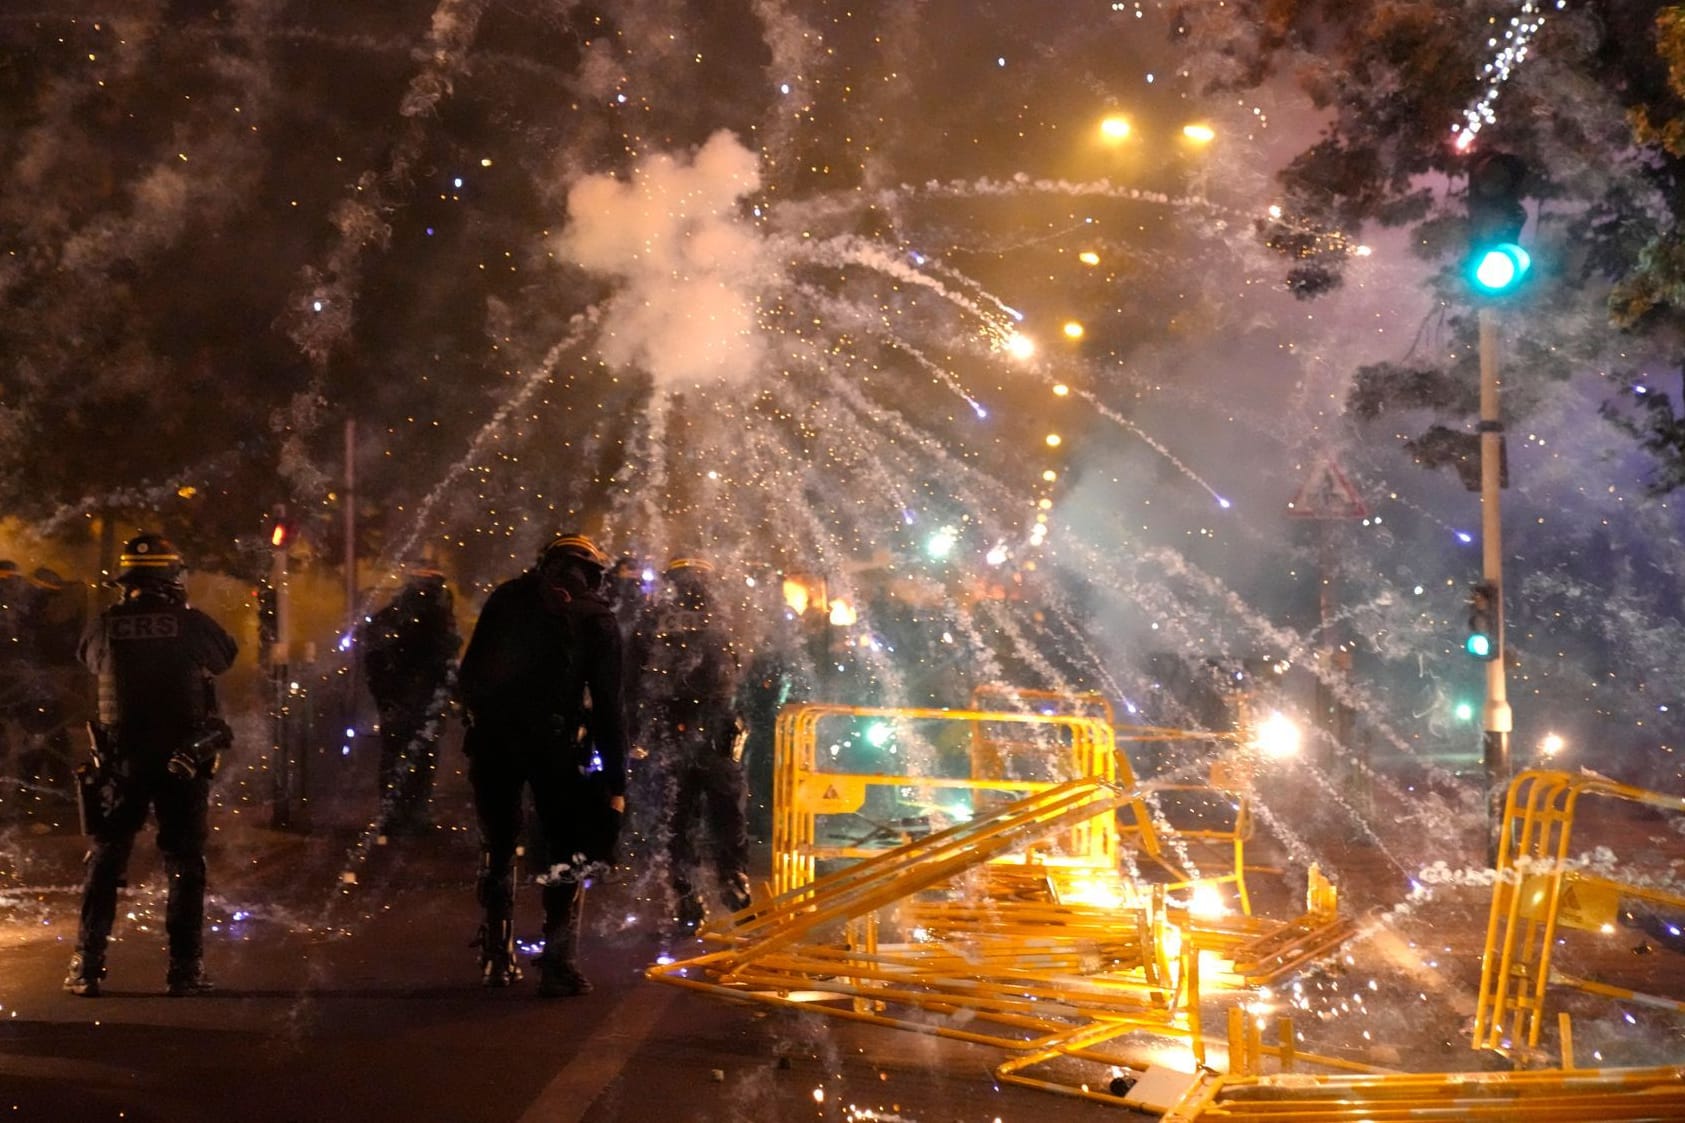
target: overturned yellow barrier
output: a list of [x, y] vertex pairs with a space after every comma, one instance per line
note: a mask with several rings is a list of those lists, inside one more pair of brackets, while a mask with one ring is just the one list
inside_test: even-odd
[[1596, 775], [1534, 770], [1517, 775], [1511, 784], [1506, 799], [1473, 1036], [1475, 1048], [1504, 1052], [1539, 1048], [1550, 987], [1568, 988], [1685, 1012], [1681, 997], [1654, 995], [1560, 972], [1552, 968], [1561, 930], [1612, 931], [1621, 899], [1641, 901], [1677, 910], [1685, 909], [1685, 896], [1630, 881], [1597, 876], [1576, 867], [1569, 858], [1575, 825], [1587, 796], [1676, 812], [1685, 812], [1685, 798], [1623, 785]]
[[[1344, 936], [1331, 885], [1315, 880], [1306, 913], [1295, 922], [1270, 921], [1246, 916], [1241, 847], [1250, 825], [1237, 792], [1218, 793], [1236, 809], [1233, 827], [1210, 833], [1236, 861], [1237, 872], [1154, 885], [1123, 876], [1119, 837], [1144, 854], [1165, 855], [1175, 845], [1149, 785], [1138, 785], [1104, 715], [1093, 712], [944, 711], [797, 705], [780, 713], [775, 766], [774, 897], [703, 931], [711, 950], [693, 958], [652, 968], [651, 977], [676, 985], [998, 1047], [1017, 1056], [998, 1070], [1000, 1079], [1084, 1096], [1093, 1090], [1026, 1070], [1063, 1056], [1115, 1065], [1131, 1034], [1179, 1040], [1192, 1065], [1204, 1061], [1199, 960], [1218, 957], [1206, 988], [1231, 989], [1248, 981], [1226, 965], [1236, 948], [1252, 956], [1249, 969], [1272, 978], [1330, 950]], [[821, 745], [838, 746], [847, 732], [821, 737], [822, 728], [854, 730], [875, 723], [943, 723], [970, 740], [968, 778], [840, 771]], [[867, 803], [875, 790], [882, 804], [962, 792], [974, 817], [944, 826], [938, 821], [910, 824]], [[1233, 883], [1244, 908], [1239, 916], [1197, 922], [1166, 893], [1205, 883]], [[859, 821], [872, 829], [851, 839], [834, 824]], [[1174, 856], [1161, 864], [1178, 876]]]

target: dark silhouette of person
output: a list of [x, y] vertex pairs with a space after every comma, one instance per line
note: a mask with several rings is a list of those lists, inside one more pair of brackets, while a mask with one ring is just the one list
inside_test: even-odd
[[514, 860], [521, 829], [522, 792], [528, 789], [549, 851], [546, 871], [539, 876], [544, 917], [544, 950], [537, 958], [540, 996], [580, 996], [593, 988], [580, 969], [578, 957], [586, 882], [612, 863], [625, 803], [627, 743], [623, 696], [625, 653], [616, 617], [600, 590], [608, 560], [586, 536], [565, 533], [543, 548], [534, 567], [495, 588], [483, 607], [462, 660], [458, 684], [469, 722], [464, 744], [483, 847], [476, 893], [484, 914], [479, 940], [483, 984], [506, 987], [519, 978], [513, 939]]
[[20, 676], [23, 687], [17, 719], [23, 735], [19, 756], [19, 777], [30, 790], [31, 805], [40, 805], [44, 795], [68, 796], [75, 754], [70, 730], [80, 730], [92, 716], [92, 680], [78, 660], [79, 641], [87, 625], [88, 589], [81, 583], [67, 580], [47, 566], [37, 568], [27, 580], [35, 589], [22, 618], [25, 666]]
[[437, 748], [455, 685], [456, 657], [462, 641], [454, 617], [454, 599], [443, 573], [428, 566], [411, 569], [402, 590], [363, 624], [359, 643], [366, 682], [378, 710], [381, 742], [379, 770], [381, 833], [388, 835], [423, 832], [430, 826], [429, 808], [437, 765]]
[[165, 920], [169, 957], [166, 984], [170, 996], [192, 995], [212, 989], [202, 966], [208, 796], [219, 752], [232, 739], [215, 702], [214, 677], [230, 669], [238, 649], [232, 637], [208, 615], [187, 605], [181, 555], [170, 542], [156, 534], [141, 534], [124, 544], [115, 581], [123, 597], [92, 621], [80, 643], [80, 659], [97, 678], [98, 720], [95, 726], [102, 815], [92, 828], [76, 948], [64, 986], [71, 994], [98, 996], [120, 887], [136, 838], [151, 810], [157, 818], [157, 841], [168, 880]]
[[740, 763], [744, 729], [737, 703], [740, 662], [732, 637], [717, 611], [712, 585], [713, 565], [702, 557], [673, 557], [664, 570], [666, 593], [645, 620], [634, 643], [640, 664], [635, 723], [638, 742], [646, 748], [663, 787], [669, 880], [675, 899], [675, 918], [681, 931], [695, 928], [706, 911], [697, 885], [698, 859], [692, 833], [706, 834], [722, 899], [732, 912], [752, 903], [747, 872], [746, 788]]

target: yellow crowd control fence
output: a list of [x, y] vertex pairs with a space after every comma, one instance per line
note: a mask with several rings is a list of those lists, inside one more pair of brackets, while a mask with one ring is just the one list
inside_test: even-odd
[[[985, 798], [992, 793], [1004, 801], [1045, 790], [1071, 778], [1084, 777], [1134, 787], [1127, 761], [1117, 755], [1110, 724], [1102, 717], [1064, 714], [800, 704], [784, 707], [777, 720], [773, 782], [773, 892], [778, 895], [812, 882], [822, 861], [869, 858], [941, 821], [905, 825], [896, 817], [874, 818], [867, 807], [873, 794], [882, 793], [886, 807], [899, 803], [906, 792], [929, 803], [937, 793], [950, 792], [966, 796], [966, 805], [949, 813], [961, 818], [994, 805]], [[1040, 751], [1027, 775], [1013, 776], [1000, 769], [983, 775], [937, 776], [888, 770], [870, 772], [840, 769], [830, 759], [820, 760], [822, 732], [839, 737], [873, 724], [916, 741], [919, 726], [953, 727], [974, 741], [981, 726], [1021, 726], [1034, 732]], [[1104, 868], [1115, 867], [1117, 831], [1096, 821], [1077, 823], [1059, 848], [1069, 860]], [[871, 828], [865, 836], [850, 837], [834, 831], [819, 833], [820, 820], [845, 816], [864, 821]]]
[[1669, 812], [1685, 812], [1685, 798], [1620, 784], [1600, 776], [1531, 769], [1516, 776], [1508, 789], [1485, 944], [1474, 1031], [1474, 1047], [1502, 1052], [1538, 1049], [1547, 1009], [1547, 990], [1556, 986], [1685, 1013], [1685, 1004], [1678, 997], [1649, 994], [1557, 970], [1552, 964], [1567, 930], [1613, 933], [1622, 901], [1642, 902], [1668, 910], [1685, 910], [1685, 895], [1592, 870], [1574, 859], [1575, 827], [1591, 802], [1604, 800]]

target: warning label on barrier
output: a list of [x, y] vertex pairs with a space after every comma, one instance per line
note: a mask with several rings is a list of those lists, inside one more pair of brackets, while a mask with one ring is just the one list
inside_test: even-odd
[[814, 774], [799, 777], [796, 786], [796, 804], [803, 811], [816, 814], [845, 814], [859, 810], [865, 804], [866, 784], [863, 778], [845, 775], [828, 775]]

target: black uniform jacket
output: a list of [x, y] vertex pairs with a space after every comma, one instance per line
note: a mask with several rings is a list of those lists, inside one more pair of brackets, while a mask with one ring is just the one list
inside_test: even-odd
[[594, 595], [581, 595], [567, 601], [547, 603], [537, 572], [529, 571], [497, 587], [485, 603], [459, 667], [458, 682], [463, 701], [477, 730], [507, 730], [513, 735], [544, 729], [570, 730], [584, 723], [601, 761], [609, 795], [625, 794], [627, 739], [623, 695], [624, 657], [619, 625], [608, 603]]

